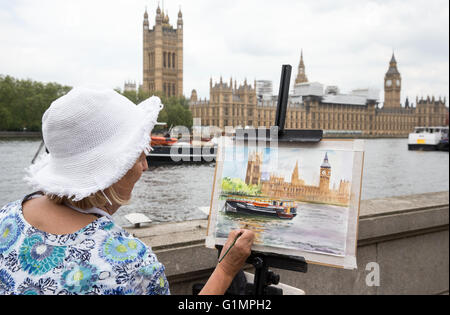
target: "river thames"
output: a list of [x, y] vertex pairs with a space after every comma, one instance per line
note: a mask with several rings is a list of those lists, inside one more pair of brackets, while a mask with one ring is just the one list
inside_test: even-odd
[[[362, 200], [449, 190], [449, 152], [436, 152], [408, 151], [407, 146], [407, 139], [370, 139], [365, 141], [365, 155], [362, 192]], [[150, 167], [143, 175], [135, 187], [131, 204], [123, 207], [114, 215], [116, 222], [121, 225], [129, 224], [123, 217], [126, 213], [135, 212], [144, 213], [155, 222], [181, 221], [195, 219], [203, 219], [207, 217], [198, 207], [209, 207], [214, 173], [214, 164], [207, 165]], [[1, 206], [7, 203], [21, 198], [32, 191], [23, 180], [25, 174], [25, 168], [29, 166], [40, 144], [40, 140], [36, 139], [24, 140], [0, 140], [0, 202]]]

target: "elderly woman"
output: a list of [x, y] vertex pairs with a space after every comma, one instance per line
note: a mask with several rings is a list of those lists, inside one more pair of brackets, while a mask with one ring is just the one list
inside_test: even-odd
[[[112, 216], [119, 208], [130, 200], [134, 185], [147, 168], [146, 153], [149, 149], [150, 133], [155, 124], [162, 105], [159, 98], [153, 97], [136, 106], [123, 96], [112, 90], [99, 91], [75, 87], [71, 92], [53, 102], [43, 116], [43, 137], [49, 152], [28, 170], [27, 181], [38, 191], [0, 209], [0, 294], [170, 294], [163, 266], [149, 247], [114, 223]], [[244, 264], [253, 242], [254, 234], [246, 230], [231, 231], [224, 253], [240, 233], [236, 243], [218, 265], [200, 294], [224, 294], [234, 277]]]

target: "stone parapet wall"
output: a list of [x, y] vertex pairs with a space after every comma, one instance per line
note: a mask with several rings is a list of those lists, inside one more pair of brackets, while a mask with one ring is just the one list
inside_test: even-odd
[[[281, 270], [275, 270], [281, 275], [281, 282], [302, 289], [308, 294], [436, 294], [449, 293], [449, 192], [432, 193], [370, 200], [361, 201], [357, 259], [358, 263], [358, 270], [345, 270], [309, 264], [308, 273], [304, 274]], [[205, 248], [204, 242], [208, 221], [203, 219], [183, 222], [153, 225], [139, 229], [127, 229], [152, 247], [159, 259], [165, 266], [171, 288], [172, 294], [191, 294], [192, 283], [205, 283], [217, 263], [217, 251]], [[377, 263], [380, 271], [380, 286], [368, 286], [366, 280], [372, 271], [370, 263]], [[246, 271], [252, 271], [252, 266], [247, 266]]]

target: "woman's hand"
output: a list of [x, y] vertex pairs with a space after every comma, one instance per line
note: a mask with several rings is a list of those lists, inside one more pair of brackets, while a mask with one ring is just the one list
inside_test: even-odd
[[[222, 250], [220, 256], [222, 260], [217, 267], [221, 269], [225, 273], [233, 278], [243, 267], [247, 258], [248, 258], [251, 252], [251, 248], [253, 244], [255, 235], [253, 231], [247, 230], [242, 229], [240, 230], [234, 230], [229, 233], [229, 237]], [[233, 242], [235, 242], [232, 248], [228, 251]]]
[[[221, 295], [225, 293], [235, 276], [243, 267], [247, 258], [248, 258], [251, 252], [251, 247], [254, 241], [255, 235], [252, 231], [243, 229], [230, 232], [228, 239], [224, 246], [220, 255], [221, 261], [217, 266], [213, 273], [199, 294], [202, 295]], [[228, 250], [235, 240], [235, 243], [229, 251]], [[228, 251], [225, 257], [223, 256]]]

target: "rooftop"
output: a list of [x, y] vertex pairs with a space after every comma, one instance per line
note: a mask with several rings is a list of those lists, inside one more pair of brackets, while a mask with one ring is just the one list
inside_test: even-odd
[[322, 102], [322, 103], [333, 104], [339, 104], [358, 105], [362, 105], [360, 106], [366, 105], [368, 100], [367, 97], [361, 96], [352, 95], [344, 94], [332, 95], [334, 94], [328, 94], [323, 97]]

